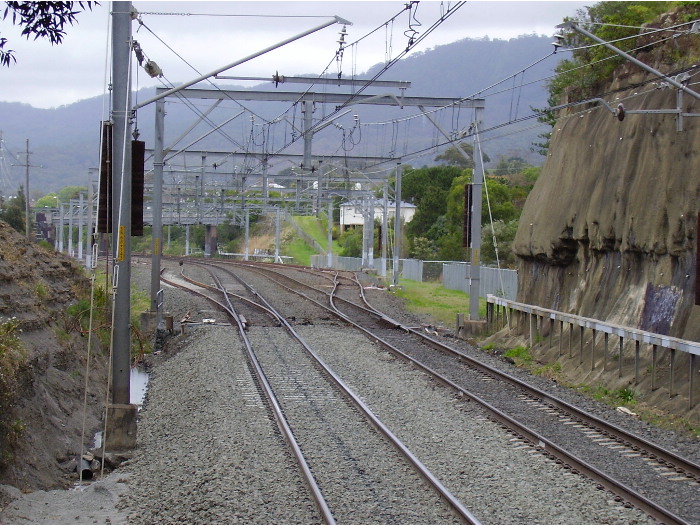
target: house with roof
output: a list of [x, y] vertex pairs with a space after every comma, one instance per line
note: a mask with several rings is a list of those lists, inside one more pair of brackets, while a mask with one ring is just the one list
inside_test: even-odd
[[[373, 212], [374, 219], [382, 223], [384, 218], [384, 203], [383, 199], [371, 198], [373, 199], [356, 200], [345, 202], [340, 205], [340, 230], [343, 232], [350, 228], [364, 225], [363, 209]], [[402, 222], [407, 223], [413, 219], [416, 211], [416, 206], [402, 201], [400, 207], [400, 213]], [[389, 201], [388, 204], [387, 216], [389, 221], [393, 221], [395, 214], [395, 201]]]

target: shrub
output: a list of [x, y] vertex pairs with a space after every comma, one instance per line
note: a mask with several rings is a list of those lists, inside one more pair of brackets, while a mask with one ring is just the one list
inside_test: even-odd
[[23, 426], [17, 424], [18, 420], [13, 418], [13, 409], [18, 396], [19, 384], [18, 374], [26, 363], [26, 352], [19, 337], [21, 331], [19, 321], [14, 317], [5, 320], [0, 320], [0, 460], [0, 465], [11, 456], [8, 451], [11, 446], [20, 437]]

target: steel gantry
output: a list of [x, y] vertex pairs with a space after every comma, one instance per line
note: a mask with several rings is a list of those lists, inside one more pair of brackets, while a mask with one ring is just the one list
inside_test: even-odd
[[[224, 100], [239, 101], [283, 102], [301, 105], [303, 117], [303, 128], [300, 135], [303, 140], [303, 154], [278, 153], [226, 152], [226, 156], [239, 154], [259, 158], [263, 167], [259, 175], [261, 179], [263, 208], [268, 206], [268, 183], [266, 167], [268, 158], [279, 155], [302, 160], [302, 173], [297, 181], [294, 198], [297, 210], [299, 210], [302, 193], [301, 179], [305, 173], [318, 171], [316, 182], [316, 210], [321, 210], [323, 169], [316, 169], [319, 160], [334, 160], [333, 156], [314, 156], [312, 150], [313, 136], [332, 123], [342, 109], [357, 105], [393, 106], [398, 108], [417, 107], [424, 115], [428, 114], [425, 108], [466, 108], [475, 110], [473, 129], [478, 129], [485, 100], [468, 98], [405, 96], [406, 84], [396, 83], [401, 93], [367, 94], [302, 91], [304, 92], [215, 89], [191, 88], [187, 86], [175, 89], [158, 88], [152, 101], [156, 101], [153, 182], [153, 267], [159, 269], [162, 231], [159, 218], [163, 216], [162, 202], [163, 172], [167, 153], [169, 159], [175, 158], [175, 154], [171, 155], [173, 148], [164, 146], [164, 99], [175, 96], [182, 99], [214, 100], [214, 108]], [[472, 240], [471, 273], [469, 277], [478, 299], [479, 275], [480, 221], [474, 219]], [[396, 221], [400, 219], [400, 186], [401, 158], [374, 158], [381, 162], [393, 159], [397, 167]], [[480, 207], [483, 176], [482, 163], [475, 161], [474, 182], [478, 194], [473, 198]], [[313, 120], [313, 107], [320, 104], [330, 104], [336, 108], [329, 118]], [[157, 293], [159, 289], [159, 275], [154, 269], [151, 299], [153, 306], [157, 303]], [[196, 189], [201, 184], [203, 188], [204, 169], [202, 169], [202, 179], [195, 186], [195, 197], [200, 190]], [[223, 154], [201, 151], [202, 158]], [[447, 136], [434, 119], [428, 119]], [[181, 148], [176, 154], [186, 153], [189, 149]], [[338, 156], [339, 160], [347, 161], [347, 156]], [[398, 243], [396, 243], [394, 257], [398, 255]], [[347, 182], [347, 176], [335, 182]], [[480, 219], [480, 212], [471, 215]], [[333, 180], [332, 174], [328, 174], [329, 182]], [[241, 205], [245, 192], [241, 191]], [[198, 221], [204, 217], [198, 213]], [[479, 317], [477, 312], [471, 318]], [[178, 195], [178, 210], [180, 200]]]

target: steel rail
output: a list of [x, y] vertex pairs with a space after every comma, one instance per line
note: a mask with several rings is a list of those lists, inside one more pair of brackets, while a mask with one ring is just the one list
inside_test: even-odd
[[[394, 354], [407, 360], [415, 366], [472, 401], [477, 403], [489, 412], [494, 419], [515, 433], [526, 439], [547, 453], [573, 468], [577, 472], [581, 473], [611, 492], [623, 498], [631, 504], [647, 513], [659, 522], [669, 525], [690, 525], [690, 523], [624, 484], [616, 480], [580, 458], [560, 447], [524, 424], [509, 416], [480, 397], [458, 385], [446, 377], [418, 361], [367, 329], [355, 323], [347, 316], [338, 311], [341, 316], [365, 333], [372, 339]], [[419, 332], [403, 327], [403, 329], [422, 336]]]
[[[387, 438], [390, 442], [413, 466], [417, 471], [439, 494], [456, 514], [468, 524], [473, 525], [480, 525], [481, 523], [442, 483], [410, 450], [372, 411], [313, 350], [293, 328], [289, 322], [263, 297], [248, 284], [230, 270], [217, 265], [213, 265], [221, 270], [227, 272], [263, 302], [267, 308], [276, 312], [280, 321], [291, 335], [295, 338], [323, 372], [336, 386], [366, 416], [373, 426]], [[327, 310], [325, 306], [318, 303], [312, 299], [306, 298]]]
[[[186, 281], [197, 286], [221, 293], [225, 293], [253, 307], [260, 309], [268, 315], [275, 321], [279, 323], [279, 319], [275, 312], [272, 311], [268, 308], [252, 300], [234, 293], [227, 290], [214, 287], [205, 283], [202, 283], [184, 275], [184, 270], [181, 270], [181, 277]], [[201, 264], [193, 261], [191, 264], [198, 265], [202, 267], [209, 272], [213, 279], [217, 280], [217, 278], [206, 264]]]
[[238, 327], [239, 334], [246, 350], [249, 365], [253, 368], [253, 375], [261, 386], [278, 428], [285, 438], [302, 472], [305, 481], [324, 523], [328, 525], [335, 525], [336, 522], [303, 454], [289, 425], [253, 349], [238, 315], [231, 304], [227, 292], [221, 287], [222, 292], [228, 304], [224, 305], [207, 295], [174, 282], [162, 278], [165, 282], [201, 296], [221, 308]]
[[[605, 428], [607, 432], [621, 436], [621, 440], [644, 450], [656, 459], [670, 462], [676, 465], [688, 465], [687, 473], [693, 476], [697, 465], [658, 446], [634, 435], [612, 424], [608, 423], [557, 398], [544, 393], [510, 375], [479, 362], [460, 352], [392, 319], [372, 307], [366, 308], [335, 295], [337, 287], [329, 294], [285, 275], [273, 272], [278, 275], [317, 292], [329, 295], [329, 299], [335, 315], [364, 332], [370, 339], [382, 345], [396, 355], [405, 359], [450, 387], [480, 404], [494, 415], [495, 419], [557, 458], [650, 515], [659, 522], [671, 525], [687, 525], [688, 522], [613, 478], [558, 446], [525, 425], [520, 423], [470, 392], [457, 385], [437, 372], [427, 367], [370, 331], [359, 325], [337, 309], [334, 303], [334, 297], [379, 319], [384, 323], [418, 336], [433, 347], [447, 351], [470, 362], [469, 364], [487, 374], [505, 380], [550, 404], [571, 413], [575, 417], [590, 421]], [[288, 290], [326, 309], [324, 305], [302, 293], [286, 286], [273, 278], [267, 278]], [[255, 269], [248, 265], [252, 271], [259, 271], [259, 264]], [[357, 285], [362, 289], [361, 284], [356, 280]]]
[[[498, 370], [471, 357], [411, 327], [406, 326], [394, 320], [389, 321], [396, 323], [397, 327], [419, 337], [432, 347], [452, 354], [466, 361], [467, 365], [497, 379], [503, 380], [513, 385], [526, 390], [529, 394], [587, 424], [593, 426], [632, 447], [642, 449], [658, 460], [672, 465], [683, 470], [686, 474], [700, 481], [700, 465], [689, 460], [652, 442], [639, 437], [612, 423], [608, 422], [557, 397], [541, 391], [505, 372]], [[362, 285], [356, 279], [356, 284], [359, 286], [365, 305], [384, 321], [388, 319], [383, 313], [375, 309], [366, 299]]]

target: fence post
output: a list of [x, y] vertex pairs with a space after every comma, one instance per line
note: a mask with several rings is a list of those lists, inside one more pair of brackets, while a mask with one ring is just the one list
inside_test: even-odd
[[604, 359], [603, 366], [605, 372], [607, 369], [608, 356], [609, 346], [609, 335], [606, 331], [604, 334]]
[[562, 345], [564, 324], [563, 320], [560, 320], [560, 324], [559, 343], [559, 355], [561, 358], [562, 352]]
[[693, 397], [695, 381], [696, 355], [694, 354], [690, 354], [690, 367], [689, 374], [690, 372], [689, 385], [689, 396], [688, 394], [689, 402], [689, 410], [693, 410], [692, 409], [694, 405], [693, 401]]
[[670, 349], [670, 366], [669, 389], [669, 397], [673, 397], [676, 395], [675, 390], [675, 373], [676, 349]]
[[618, 370], [618, 377], [622, 377], [622, 368], [623, 354], [623, 350], [624, 340], [622, 335], [620, 335], [619, 338], [619, 349]]

